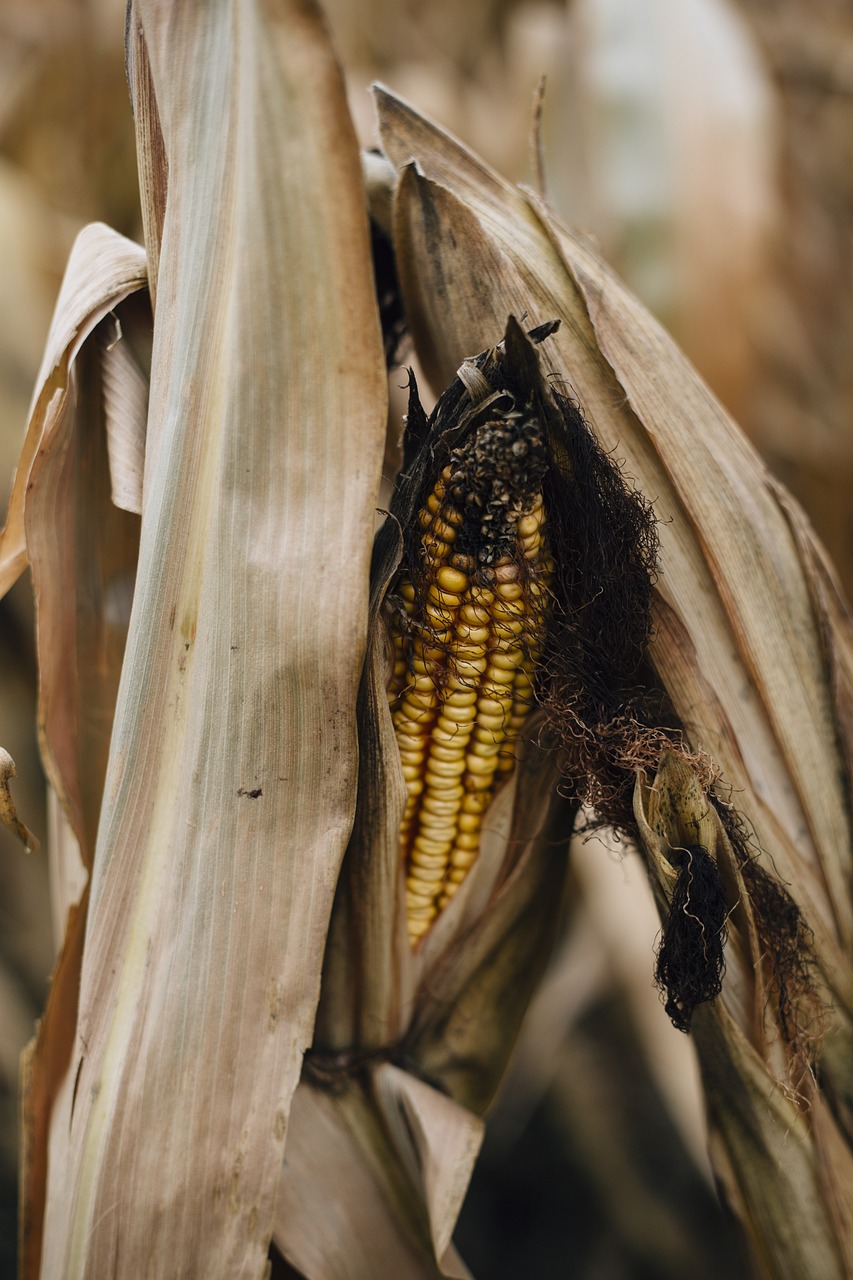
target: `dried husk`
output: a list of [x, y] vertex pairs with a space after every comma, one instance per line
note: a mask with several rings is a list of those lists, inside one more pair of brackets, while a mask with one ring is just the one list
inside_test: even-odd
[[[51, 776], [92, 879], [70, 914], [66, 942], [37, 1044], [27, 1063], [24, 1275], [264, 1274], [290, 1103], [313, 1024], [324, 941], [337, 871], [353, 821], [356, 773], [355, 701], [364, 651], [372, 512], [384, 443], [386, 387], [357, 154], [338, 70], [313, 6], [222, 3], [211, 5], [141, 3], [130, 11], [131, 61], [151, 275], [135, 245], [124, 278], [107, 252], [100, 260], [102, 300], [70, 274], [48, 353], [3, 542], [7, 584], [30, 556], [44, 605], [70, 622], [40, 654], [46, 749], [58, 762]], [[157, 286], [148, 421], [145, 361], [113, 346], [119, 332], [111, 320], [68, 373], [82, 340], [131, 288]], [[100, 684], [82, 682], [77, 712], [67, 709], [74, 643], [89, 663], [92, 629], [107, 659]], [[117, 647], [107, 629], [133, 594], [133, 612], [116, 703]], [[91, 415], [84, 425], [62, 409], [79, 377]], [[69, 472], [42, 443], [59, 417]], [[119, 561], [130, 573], [129, 589], [109, 600]], [[84, 521], [81, 477], [98, 480]], [[56, 545], [56, 509], [71, 536]], [[116, 523], [140, 539], [132, 548], [116, 534]], [[55, 575], [66, 571], [66, 606]]]
[[[729, 920], [729, 967], [719, 1002], [697, 1014], [697, 1043], [708, 1093], [716, 1167], [734, 1206], [746, 1223], [767, 1275], [800, 1275], [794, 1236], [807, 1241], [827, 1276], [842, 1276], [851, 1264], [850, 1224], [836, 1207], [853, 1194], [845, 1081], [853, 1077], [849, 1030], [853, 997], [850, 811], [850, 621], [806, 522], [666, 335], [602, 264], [586, 241], [565, 229], [537, 197], [504, 182], [466, 149], [383, 89], [377, 92], [382, 147], [398, 172], [392, 217], [404, 304], [419, 358], [437, 388], [448, 380], [463, 354], [481, 349], [503, 332], [508, 314], [527, 313], [529, 325], [560, 318], [561, 328], [542, 348], [542, 358], [559, 385], [576, 399], [602, 446], [622, 462], [626, 476], [653, 501], [660, 524], [660, 571], [653, 607], [655, 629], [648, 653], [654, 675], [675, 709], [689, 748], [702, 751], [720, 773], [719, 799], [729, 799], [754, 833], [752, 848], [772, 884], [786, 885], [811, 942], [812, 978], [786, 1032], [779, 1010], [778, 974], [757, 948], [749, 886], [735, 880], [742, 863], [730, 857], [729, 882], [741, 897], [741, 910]], [[798, 1161], [781, 1159], [788, 1106], [802, 1138]], [[664, 911], [672, 887], [639, 832]], [[809, 1037], [824, 1038], [822, 1065], [814, 1082], [805, 1065]], [[747, 1101], [737, 1114], [725, 1102], [725, 1090], [742, 1074]], [[776, 1177], [767, 1179], [766, 1148]], [[825, 1007], [813, 1025], [816, 1001]]]
[[305, 1277], [332, 1277], [336, 1280], [383, 1275], [403, 1275], [418, 1280], [433, 1280], [439, 1276], [465, 1278], [470, 1274], [452, 1247], [451, 1237], [482, 1137], [482, 1123], [445, 1095], [425, 1083], [412, 1072], [383, 1061], [360, 1078], [342, 1078], [333, 1090], [301, 1083], [295, 1097], [283, 1177], [277, 1208], [276, 1244]]

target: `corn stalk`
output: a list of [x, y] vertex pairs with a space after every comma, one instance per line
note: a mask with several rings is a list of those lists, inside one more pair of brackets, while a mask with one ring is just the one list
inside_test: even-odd
[[[45, 1017], [24, 1064], [24, 1276], [264, 1274], [271, 1244], [305, 1277], [466, 1276], [451, 1239], [492, 1098], [561, 919], [567, 842], [583, 799], [642, 847], [666, 928], [656, 967], [672, 1019], [695, 1032], [706, 1085], [716, 1169], [767, 1276], [844, 1275], [853, 1264], [851, 1133], [850, 622], [807, 524], [663, 333], [594, 256], [533, 194], [507, 185], [462, 147], [383, 90], [377, 97], [386, 164], [370, 168], [372, 208], [393, 243], [409, 329], [440, 402], [428, 419], [412, 386], [402, 478], [369, 558], [387, 409], [382, 346], [358, 158], [338, 69], [311, 5], [240, 0], [180, 4], [134, 0], [128, 20], [128, 61], [137, 132], [146, 250], [96, 226], [79, 237], [56, 309], [0, 551], [4, 587], [30, 562], [37, 597], [42, 754], [63, 814], [54, 863], [67, 930]], [[426, 922], [413, 927], [412, 726], [394, 673], [430, 618], [442, 675], [425, 694], [430, 716], [474, 704], [481, 740], [501, 698], [461, 676], [526, 666], [538, 706], [518, 711], [481, 824], [470, 821]], [[500, 540], [469, 531], [460, 507], [495, 429], [543, 461], [523, 493], [508, 478]], [[512, 613], [476, 614], [507, 583], [506, 601], [552, 600], [516, 649], [500, 635]], [[522, 563], [541, 524], [548, 555]], [[451, 768], [482, 775], [472, 749]], [[89, 874], [82, 898], [75, 889], [78, 858]]]

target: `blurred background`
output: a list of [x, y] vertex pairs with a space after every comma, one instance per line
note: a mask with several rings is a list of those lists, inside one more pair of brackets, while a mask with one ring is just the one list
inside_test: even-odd
[[[603, 253], [668, 327], [774, 470], [805, 505], [849, 590], [853, 584], [853, 359], [853, 9], [843, 0], [434, 0], [326, 0], [325, 9], [346, 71], [352, 114], [364, 146], [375, 142], [368, 85], [378, 78], [454, 132], [511, 180], [534, 181], [531, 141], [535, 94], [545, 76], [541, 134], [547, 194], [562, 215], [597, 238]], [[662, 1280], [747, 1275], [736, 1232], [717, 1204], [707, 1163], [696, 1069], [689, 1041], [670, 1028], [651, 983], [657, 925], [641, 866], [632, 851], [595, 840], [575, 842], [573, 907], [549, 976], [534, 1005], [495, 1113], [456, 1238], [478, 1280], [530, 1275], [588, 1280]], [[140, 239], [132, 124], [124, 76], [122, 6], [110, 0], [4, 0], [0, 14], [0, 492], [7, 495], [53, 305], [72, 238], [83, 223], [98, 218]], [[15, 1275], [16, 1063], [44, 1003], [54, 952], [45, 852], [28, 856], [0, 830], [0, 1278]], [[0, 742], [17, 760], [16, 797], [23, 820], [46, 842], [47, 823], [36, 741], [31, 589], [25, 580], [0, 605]]]

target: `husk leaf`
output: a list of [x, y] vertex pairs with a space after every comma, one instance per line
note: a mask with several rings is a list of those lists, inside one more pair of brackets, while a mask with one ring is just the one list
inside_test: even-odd
[[[850, 1153], [818, 1094], [813, 1097], [807, 1113], [777, 1083], [757, 1052], [721, 1006], [698, 1010], [694, 1030], [709, 1113], [711, 1158], [729, 1204], [744, 1225], [761, 1274], [774, 1277], [826, 1276], [828, 1280], [849, 1276], [852, 1263], [849, 1208], [853, 1185]], [[826, 1125], [832, 1150], [827, 1152], [823, 1132]]]
[[[378, 102], [385, 151], [403, 168], [396, 197], [399, 240], [431, 225], [432, 249], [416, 258], [401, 254], [401, 277], [406, 298], [413, 297], [411, 324], [417, 340], [420, 325], [444, 376], [456, 360], [455, 341], [470, 349], [505, 323], [506, 312], [525, 298], [532, 322], [559, 315], [564, 324], [543, 349], [543, 359], [577, 399], [600, 441], [624, 461], [624, 471], [643, 492], [654, 495], [661, 542], [656, 634], [649, 656], [694, 738], [702, 742], [733, 786], [748, 788], [738, 803], [761, 833], [761, 843], [804, 906], [841, 984], [845, 1004], [850, 1001], [850, 847], [846, 791], [837, 756], [838, 726], [823, 644], [828, 620], [815, 614], [799, 551], [763, 465], [665, 334], [580, 240], [552, 222], [547, 230], [522, 193], [493, 175], [447, 136], [383, 92]], [[446, 291], [446, 313], [438, 325], [418, 310], [417, 298], [431, 293], [429, 277], [469, 281], [463, 297]], [[453, 249], [457, 219], [480, 222], [491, 289], [485, 291], [477, 257]], [[601, 349], [590, 315], [608, 328], [608, 350], [620, 341], [611, 364]], [[625, 386], [636, 395], [642, 418], [625, 403]], [[496, 248], [504, 256], [504, 271], [493, 272]]]
[[[146, 54], [149, 96], [135, 94], [147, 225], [158, 286], [137, 580], [94, 861], [73, 1060], [62, 1084], [49, 1135], [34, 1133], [30, 1166], [48, 1182], [41, 1273], [52, 1275], [264, 1274], [290, 1102], [314, 1019], [323, 946], [337, 869], [353, 821], [356, 773], [355, 700], [364, 648], [372, 509], [383, 448], [386, 392], [357, 156], [339, 74], [315, 11], [307, 5], [162, 5], [154, 1], [133, 7], [128, 31]], [[125, 507], [139, 505], [139, 379], [111, 407], [112, 486]], [[31, 1090], [35, 1116], [48, 1115]]]
[[275, 1242], [284, 1256], [310, 1280], [367, 1280], [378, 1275], [398, 1275], [420, 1280], [470, 1276], [449, 1241], [482, 1137], [482, 1123], [427, 1084], [386, 1062], [330, 1090], [300, 1084], [295, 1097], [283, 1177], [277, 1207]]

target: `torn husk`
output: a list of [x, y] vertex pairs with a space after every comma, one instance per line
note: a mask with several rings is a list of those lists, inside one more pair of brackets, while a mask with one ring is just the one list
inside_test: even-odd
[[[644, 748], [629, 771], [629, 752], [621, 753], [628, 795], [640, 769], [637, 812], [626, 825], [645, 852], [664, 922], [684, 926], [700, 881], [706, 910], [697, 934], [680, 934], [658, 959], [658, 976], [666, 984], [678, 954], [689, 957], [687, 978], [667, 992], [671, 1013], [686, 1024], [694, 996], [717, 998], [698, 1005], [693, 1023], [708, 1093], [715, 1165], [769, 1275], [807, 1274], [786, 1260], [792, 1234], [822, 1241], [818, 1254], [829, 1276], [843, 1275], [853, 1248], [849, 1219], [836, 1207], [853, 1196], [846, 1102], [853, 1070], [849, 1031], [853, 999], [850, 798], [851, 622], [806, 522], [664, 332], [604, 266], [585, 240], [565, 229], [537, 196], [507, 184], [466, 149], [383, 89], [377, 95], [383, 150], [397, 171], [391, 219], [404, 307], [419, 359], [436, 387], [446, 383], [464, 352], [480, 349], [515, 315], [527, 312], [529, 325], [559, 318], [561, 327], [540, 350], [553, 386], [577, 403], [602, 449], [617, 459], [639, 493], [654, 502], [659, 548], [643, 687], [659, 693], [663, 738], [655, 755]], [[799, 1117], [800, 1163], [776, 1164], [784, 1134], [781, 1116], [764, 1108], [780, 1089]], [[652, 801], [658, 771], [692, 819], [672, 826]], [[770, 1149], [778, 1199], [791, 1214], [788, 1232], [778, 1233], [758, 1154]], [[720, 1055], [728, 1062], [728, 1086], [742, 1074], [749, 1100], [738, 1119], [722, 1104]], [[672, 754], [683, 756], [687, 772], [673, 781]], [[807, 1204], [819, 1201], [823, 1209], [806, 1224]]]
[[656, 979], [667, 995], [665, 1010], [680, 1029], [688, 1031], [692, 1014], [697, 1005], [715, 999], [722, 990], [723, 949], [726, 938], [727, 898], [719, 861], [725, 836], [719, 826], [719, 818], [702, 791], [697, 777], [687, 762], [670, 752], [664, 752], [648, 797], [646, 813], [635, 795], [635, 812], [654, 887], [665, 923], [657, 960]]

